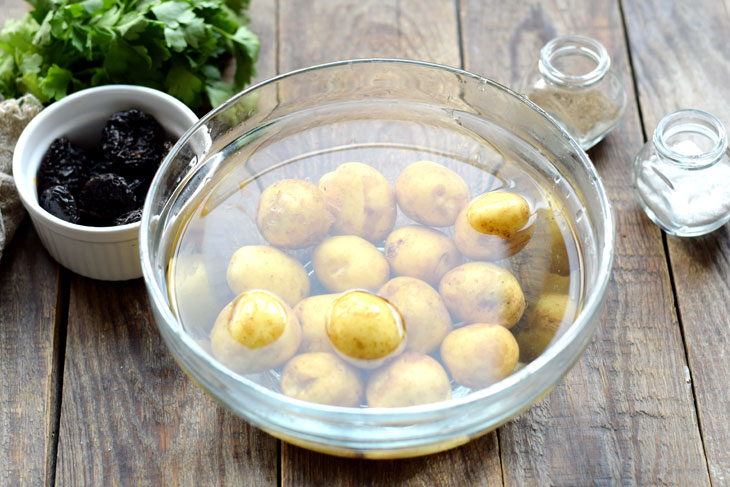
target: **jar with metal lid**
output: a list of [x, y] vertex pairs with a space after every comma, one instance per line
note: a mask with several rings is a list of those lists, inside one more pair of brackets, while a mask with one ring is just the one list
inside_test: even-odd
[[727, 138], [724, 126], [716, 117], [704, 111], [688, 109], [677, 111], [666, 116], [659, 122], [650, 141], [645, 144], [636, 157], [633, 168], [633, 186], [643, 208], [650, 219], [671, 235], [682, 236], [699, 236], [715, 230], [730, 220], [730, 157], [727, 150]]
[[556, 38], [548, 42], [541, 50], [536, 69], [529, 73], [523, 81], [522, 91], [532, 101], [553, 117], [578, 143], [585, 151], [601, 141], [619, 122], [627, 106], [627, 95], [623, 84], [611, 67], [610, 57], [602, 44], [595, 39], [578, 35], [571, 35]]

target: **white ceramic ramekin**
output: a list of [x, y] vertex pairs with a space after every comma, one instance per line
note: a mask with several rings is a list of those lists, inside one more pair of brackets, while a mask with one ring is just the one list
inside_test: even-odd
[[45, 153], [53, 140], [66, 135], [72, 142], [84, 145], [98, 144], [103, 126], [110, 115], [118, 111], [136, 108], [144, 111], [155, 117], [174, 141], [199, 119], [183, 102], [163, 92], [145, 87], [129, 85], [109, 85], [80, 91], [66, 97], [40, 112], [28, 125], [19, 137], [13, 156], [13, 176], [22, 202], [29, 213], [35, 228], [44, 246], [61, 265], [81, 275], [102, 280], [127, 280], [142, 276], [138, 246], [139, 222], [113, 227], [93, 227], [74, 224], [62, 220], [48, 213], [39, 206], [36, 179], [36, 174]]

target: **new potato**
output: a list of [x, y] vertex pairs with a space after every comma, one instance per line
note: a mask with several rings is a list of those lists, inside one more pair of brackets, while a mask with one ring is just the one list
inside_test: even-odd
[[325, 237], [334, 221], [334, 216], [329, 212], [323, 193], [314, 185], [304, 180], [287, 179], [276, 182], [264, 190], [259, 200], [256, 219], [257, 225], [262, 235], [268, 242], [277, 247], [294, 249], [307, 247], [316, 244]]
[[451, 396], [451, 386], [448, 376], [442, 366], [430, 356], [409, 351], [373, 373], [368, 382], [366, 392], [368, 407], [403, 407], [449, 400]]
[[328, 207], [335, 219], [330, 231], [331, 235], [356, 235], [372, 242], [377, 242], [383, 239], [393, 227], [396, 217], [396, 201], [392, 187], [379, 171], [367, 165], [356, 162], [341, 164], [335, 171], [325, 174], [320, 178], [318, 186], [325, 198]]
[[566, 321], [572, 321], [576, 311], [575, 302], [566, 294], [544, 294], [537, 302], [527, 322], [520, 325], [516, 332], [515, 337], [520, 347], [520, 361], [529, 362], [542, 353], [548, 346], [555, 336], [561, 324]]
[[427, 283], [418, 279], [410, 277], [397, 277], [389, 281], [379, 290], [378, 294], [386, 299], [396, 307], [401, 314], [408, 334], [406, 349], [417, 352], [428, 353], [435, 349], [452, 328], [452, 322], [448, 311], [440, 295]]
[[499, 325], [477, 323], [453, 330], [444, 340], [441, 346], [441, 357], [443, 362], [451, 375], [456, 382], [472, 389], [484, 388], [503, 379], [512, 373], [519, 359], [519, 351], [517, 342], [509, 330]]
[[411, 164], [403, 170], [397, 179], [394, 186], [399, 207], [410, 218], [425, 225], [440, 227], [449, 226], [453, 224], [458, 214], [469, 202], [469, 188], [462, 178], [449, 168], [431, 161], [419, 161]]
[[280, 365], [293, 356], [300, 344], [301, 332], [299, 323], [294, 313], [286, 303], [270, 293], [262, 291], [243, 292], [223, 309], [216, 320], [210, 335], [212, 352], [215, 358], [235, 372], [244, 373], [261, 372]]
[[445, 273], [462, 262], [462, 256], [451, 239], [443, 233], [421, 225], [407, 225], [396, 229], [388, 235], [385, 244], [385, 255], [394, 274], [401, 276], [408, 276], [416, 278], [436, 286]]
[[309, 278], [305, 269], [296, 259], [273, 247], [253, 245], [242, 247], [235, 252], [229, 262], [227, 273], [227, 281], [231, 289], [235, 294], [254, 289], [261, 289], [266, 290], [282, 298], [291, 306], [295, 305], [309, 294], [310, 285]]
[[328, 352], [333, 351], [332, 345], [326, 331], [326, 324], [328, 309], [331, 304], [340, 294], [324, 294], [309, 297], [299, 302], [294, 308], [296, 314], [302, 327], [302, 338], [300, 348], [300, 352]]
[[314, 249], [312, 256], [312, 265], [319, 281], [331, 292], [341, 292], [356, 289], [376, 290], [388, 279], [390, 271], [388, 263], [382, 253], [371, 243], [357, 236], [335, 236], [325, 240]]
[[310, 402], [346, 407], [357, 407], [362, 403], [363, 391], [364, 387], [359, 372], [336, 356], [330, 353], [306, 353], [293, 357], [283, 369], [280, 382], [282, 391], [285, 395]]
[[387, 358], [401, 353], [405, 345], [405, 330], [402, 319], [397, 310], [381, 297], [362, 291], [352, 291], [339, 296], [329, 307], [327, 321], [327, 333], [337, 353], [349, 362], [363, 368], [376, 368]]
[[497, 235], [507, 239], [527, 225], [530, 218], [530, 206], [525, 198], [515, 193], [504, 191], [491, 191], [481, 195], [471, 202], [467, 209], [466, 217], [471, 227], [483, 234]]
[[454, 242], [459, 251], [464, 255], [472, 259], [494, 261], [509, 257], [518, 253], [528, 244], [534, 232], [535, 227], [534, 223], [511, 233], [506, 237], [502, 235], [507, 232], [505, 230], [500, 234], [489, 234], [480, 232], [473, 227], [468, 218], [468, 208], [464, 208], [459, 214], [454, 225]]
[[524, 295], [516, 278], [508, 271], [494, 264], [483, 262], [470, 262], [459, 266], [448, 272], [442, 279], [439, 286], [439, 292], [451, 314], [459, 320], [470, 322], [490, 323], [504, 326], [508, 328], [512, 326], [521, 318], [526, 305]]

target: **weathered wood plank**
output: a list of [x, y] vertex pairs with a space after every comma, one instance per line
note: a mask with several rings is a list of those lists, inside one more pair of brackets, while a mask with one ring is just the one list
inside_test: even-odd
[[[730, 45], [727, 41], [730, 30], [730, 3], [704, 0], [689, 3], [678, 1], [642, 1], [624, 0], [623, 4], [646, 133], [650, 138], [659, 120], [665, 115], [680, 108], [698, 108], [714, 114], [722, 121], [726, 128], [730, 127], [730, 106], [725, 102], [730, 96]], [[730, 226], [726, 225], [708, 236], [694, 239], [667, 237], [667, 241], [684, 335], [710, 474], [714, 485], [726, 485], [730, 480], [730, 456], [727, 451], [730, 440], [730, 406], [726, 389], [730, 381], [730, 317]]]
[[[596, 340], [565, 380], [543, 401], [499, 431], [506, 485], [708, 485], [708, 480], [690, 386], [685, 381], [686, 364], [660, 232], [645, 219], [631, 192], [630, 163], [643, 138], [633, 91], [618, 1], [562, 1], [509, 3], [496, 1], [462, 0], [461, 15], [464, 37], [466, 68], [514, 86], [535, 63], [541, 46], [557, 34], [580, 33], [599, 39], [608, 49], [614, 65], [627, 85], [631, 100], [624, 122], [590, 154], [602, 176], [613, 203], [618, 226], [615, 267], [603, 317]], [[636, 25], [642, 31], [652, 21], [649, 14]], [[661, 9], [657, 1], [646, 13]], [[664, 29], [676, 35], [678, 30]]]
[[28, 219], [21, 226], [0, 261], [0, 486], [37, 486], [46, 483], [52, 471], [52, 455], [55, 438], [57, 386], [58, 343], [57, 330], [61, 329], [63, 316], [58, 315], [61, 292], [59, 267], [43, 248]]
[[[280, 68], [282, 72], [315, 64], [349, 58], [378, 57], [413, 58], [455, 66], [461, 65], [458, 41], [457, 11], [455, 3], [443, 1], [348, 1], [335, 3], [324, 0], [312, 2], [282, 1], [280, 8]], [[404, 485], [475, 486], [502, 485], [497, 439], [496, 434], [492, 433], [461, 448], [427, 457], [408, 460], [379, 462], [336, 458], [314, 453], [282, 442], [282, 486], [317, 485], [349, 485], [353, 486], [380, 485]]]
[[71, 281], [71, 291], [56, 481], [58, 485], [274, 485], [277, 467], [277, 446], [275, 441], [236, 418], [208, 398], [179, 368], [167, 351], [152, 321], [144, 288], [140, 279], [123, 283], [105, 283], [74, 276]]
[[[71, 287], [66, 361], [63, 380], [63, 398], [58, 452], [57, 485], [276, 485], [279, 458], [277, 441], [242, 421], [207, 397], [180, 369], [167, 351], [155, 327], [141, 280], [119, 283], [106, 283], [73, 276]], [[275, 4], [266, 0], [253, 0], [249, 13], [252, 19], [251, 28], [261, 36], [262, 50], [256, 80], [273, 76], [275, 45]]]

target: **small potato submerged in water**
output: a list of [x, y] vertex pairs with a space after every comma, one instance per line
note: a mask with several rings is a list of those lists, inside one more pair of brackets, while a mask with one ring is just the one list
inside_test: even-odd
[[334, 221], [334, 217], [329, 211], [323, 194], [316, 186], [304, 180], [286, 179], [274, 183], [263, 191], [260, 198], [257, 211], [256, 222], [260, 232], [267, 241], [277, 247], [293, 249], [308, 247], [317, 243], [325, 237]]
[[235, 294], [254, 289], [262, 289], [270, 292], [282, 298], [291, 306], [296, 304], [309, 294], [310, 285], [309, 278], [305, 269], [296, 259], [273, 247], [253, 245], [239, 248], [233, 255], [227, 269], [227, 281], [231, 289]]
[[320, 178], [318, 186], [325, 198], [328, 208], [335, 218], [329, 233], [335, 235], [356, 235], [372, 242], [381, 241], [393, 227], [396, 217], [396, 201], [392, 187], [379, 171], [368, 165], [356, 162], [341, 164], [336, 170], [326, 174]]
[[382, 253], [371, 243], [357, 236], [337, 236], [328, 238], [315, 248], [312, 255], [312, 266], [319, 281], [331, 292], [340, 292], [357, 289], [377, 290], [388, 278], [390, 271], [388, 263]]
[[449, 400], [451, 396], [451, 386], [448, 376], [442, 366], [430, 356], [413, 352], [407, 352], [373, 373], [368, 382], [366, 392], [368, 407], [403, 407]]
[[491, 323], [504, 326], [508, 328], [514, 325], [521, 317], [526, 305], [524, 296], [518, 280], [507, 270], [494, 264], [483, 262], [470, 262], [457, 267], [448, 272], [442, 279], [439, 285], [439, 291], [447, 307], [454, 317], [462, 321], [471, 322]]
[[448, 271], [462, 262], [462, 256], [451, 239], [443, 233], [421, 225], [407, 225], [396, 229], [388, 235], [385, 244], [385, 255], [395, 275], [414, 277], [436, 286], [443, 275]]
[[244, 373], [261, 372], [280, 365], [293, 356], [299, 346], [301, 338], [301, 329], [295, 314], [287, 304], [272, 294], [262, 291], [243, 292], [223, 309], [216, 320], [210, 335], [212, 352], [216, 359], [235, 372]]
[[337, 406], [350, 407], [358, 407], [362, 402], [364, 385], [358, 371], [333, 354], [321, 353], [307, 353], [295, 356], [287, 363], [282, 372], [281, 379], [281, 389], [285, 395], [306, 401]]
[[572, 321], [576, 312], [575, 302], [566, 294], [546, 294], [540, 297], [526, 323], [517, 326], [515, 336], [520, 348], [520, 360], [524, 362], [530, 362], [542, 353], [552, 341], [561, 325], [565, 321]]
[[300, 347], [300, 352], [327, 352], [334, 351], [326, 330], [326, 324], [328, 309], [331, 304], [340, 294], [324, 294], [309, 297], [299, 302], [294, 309], [302, 328], [302, 339]]
[[394, 186], [399, 207], [410, 218], [425, 225], [440, 227], [449, 226], [453, 224], [459, 212], [469, 203], [469, 188], [461, 177], [449, 168], [431, 161], [418, 161], [405, 168], [397, 179]]
[[462, 210], [456, 219], [454, 231], [454, 240], [457, 247], [464, 255], [472, 259], [493, 261], [512, 256], [524, 248], [530, 240], [534, 232], [534, 218], [531, 222], [531, 212], [529, 204], [523, 197], [515, 193], [500, 191], [492, 191], [478, 197]]
[[499, 325], [476, 323], [452, 331], [444, 340], [441, 346], [441, 358], [451, 375], [457, 383], [473, 389], [483, 388], [502, 380], [513, 372], [518, 361], [519, 351], [517, 342], [509, 330]]
[[425, 353], [429, 353], [437, 347], [452, 328], [451, 317], [440, 295], [427, 283], [418, 279], [410, 277], [397, 277], [389, 281], [379, 290], [378, 294], [386, 299], [396, 307], [401, 314], [408, 333], [407, 350]]
[[382, 364], [385, 359], [401, 353], [405, 346], [406, 331], [403, 325], [403, 321], [397, 309], [381, 297], [362, 291], [352, 291], [339, 296], [329, 307], [327, 319], [327, 333], [337, 353], [347, 361], [362, 368], [374, 368]]

